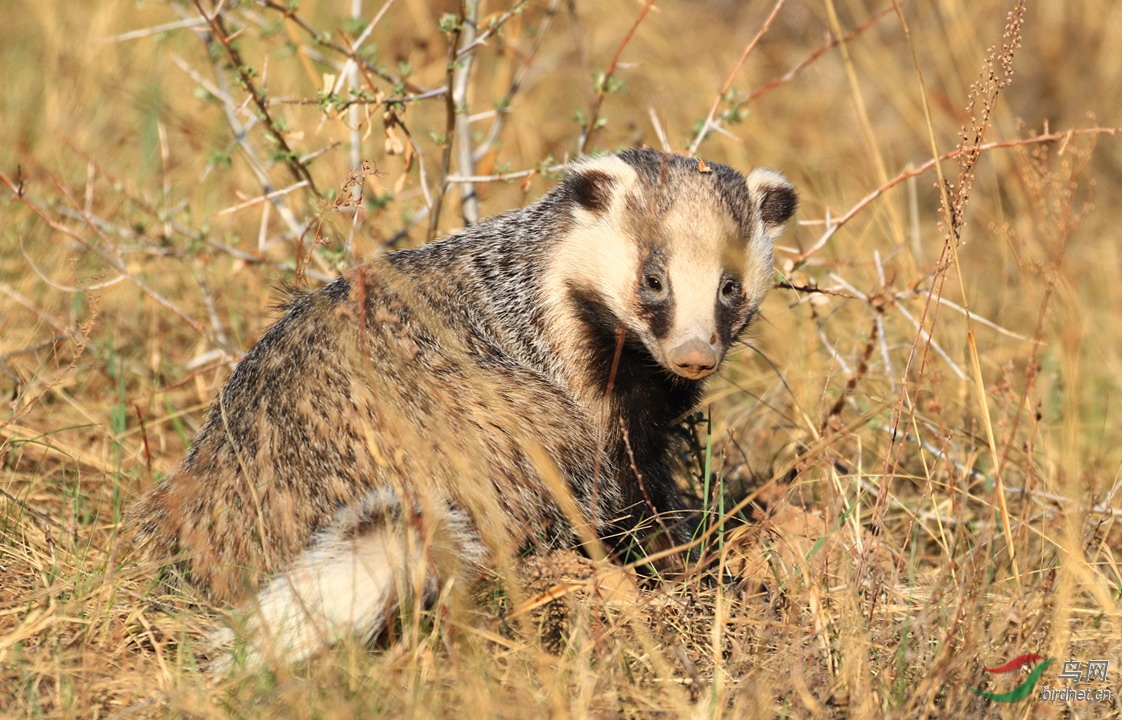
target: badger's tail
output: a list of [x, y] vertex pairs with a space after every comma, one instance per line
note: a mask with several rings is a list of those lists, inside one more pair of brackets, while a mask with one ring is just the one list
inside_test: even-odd
[[236, 662], [255, 668], [268, 661], [279, 664], [297, 662], [346, 637], [355, 636], [366, 642], [380, 632], [396, 609], [418, 600], [431, 603], [447, 583], [457, 581], [464, 585], [474, 575], [486, 552], [467, 514], [440, 501], [429, 504], [404, 503], [390, 488], [371, 492], [354, 505], [343, 509], [330, 526], [316, 535], [308, 549], [295, 559], [289, 570], [268, 582], [247, 609], [242, 630], [224, 629], [211, 636], [217, 656], [211, 662], [211, 672], [227, 673]]

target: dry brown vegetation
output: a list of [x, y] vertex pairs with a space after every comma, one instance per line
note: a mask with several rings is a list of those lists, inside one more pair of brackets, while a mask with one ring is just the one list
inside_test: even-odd
[[[1019, 6], [1010, 0], [851, 0], [596, 2], [222, 2], [78, 2], [24, 2], [0, 24], [5, 72], [0, 119], [0, 392], [0, 713], [15, 717], [974, 717], [1120, 717], [1122, 509], [1122, 259], [1119, 248], [1122, 153], [1111, 126], [1122, 125], [1122, 4], [1099, 0]], [[280, 285], [315, 285], [384, 248], [414, 245], [471, 220], [531, 201], [551, 185], [552, 167], [570, 156], [639, 144], [690, 152], [743, 169], [762, 164], [782, 170], [800, 189], [803, 205], [777, 256], [777, 285], [748, 344], [727, 362], [699, 427], [713, 508], [750, 522], [712, 537], [710, 559], [734, 579], [717, 587], [696, 578], [637, 586], [629, 574], [564, 555], [525, 562], [517, 595], [497, 580], [479, 583], [473, 619], [418, 614], [376, 649], [344, 645], [302, 666], [214, 679], [197, 667], [194, 648], [216, 618], [151, 588], [151, 572], [122, 554], [121, 511], [179, 459], [230, 366], [268, 324]], [[1010, 691], [1030, 670], [991, 676], [983, 670], [1030, 651], [1058, 659], [1026, 701], [999, 704], [970, 690]], [[1107, 680], [1075, 683], [1057, 676], [1063, 660], [1109, 660]], [[1109, 702], [1041, 701], [1042, 686], [1109, 689]]]

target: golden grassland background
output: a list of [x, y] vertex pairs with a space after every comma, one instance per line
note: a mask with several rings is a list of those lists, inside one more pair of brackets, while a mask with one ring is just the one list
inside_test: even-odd
[[[0, 24], [0, 393], [0, 714], [16, 717], [464, 716], [469, 717], [1119, 717], [1122, 670], [1118, 512], [1122, 512], [1122, 283], [1118, 283], [1122, 137], [1122, 5], [1101, 0], [1033, 3], [1009, 25], [1013, 1], [722, 0], [481, 2], [478, 44], [448, 67], [460, 6], [428, 0], [222, 4], [221, 24], [207, 24], [194, 3], [17, 1]], [[563, 557], [525, 571], [527, 586], [564, 596], [508, 625], [502, 583], [481, 583], [475, 623], [426, 618], [377, 651], [344, 646], [305, 666], [213, 679], [196, 666], [193, 648], [214, 618], [151, 589], [150, 570], [130, 564], [118, 531], [123, 507], [177, 462], [231, 366], [267, 325], [281, 285], [316, 285], [377, 251], [420, 243], [464, 224], [463, 176], [476, 176], [481, 217], [530, 202], [553, 184], [553, 166], [578, 154], [644, 144], [685, 152], [697, 143], [698, 155], [742, 169], [770, 165], [798, 186], [802, 204], [777, 253], [777, 285], [746, 345], [731, 356], [709, 395], [710, 463], [726, 509], [748, 497], [750, 524], [724, 535], [715, 561], [735, 579], [716, 587], [696, 579], [635, 587], [629, 578], [576, 560], [566, 585]], [[1040, 686], [1110, 689], [1109, 702], [989, 701], [969, 689], [1007, 692], [1028, 676], [983, 671], [1021, 653], [1110, 662], [1107, 681], [1071, 683], [1049, 668]]]

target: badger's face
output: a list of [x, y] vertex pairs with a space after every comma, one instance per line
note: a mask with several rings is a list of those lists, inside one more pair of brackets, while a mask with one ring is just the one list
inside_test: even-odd
[[731, 344], [749, 324], [772, 282], [773, 241], [798, 204], [795, 193], [785, 178], [766, 170], [756, 170], [746, 178], [728, 167], [650, 150], [634, 150], [579, 165], [562, 188], [575, 208], [573, 230], [561, 244], [547, 281], [579, 324], [603, 330], [614, 327], [618, 337], [641, 345], [662, 368], [682, 378], [698, 380], [715, 372]]

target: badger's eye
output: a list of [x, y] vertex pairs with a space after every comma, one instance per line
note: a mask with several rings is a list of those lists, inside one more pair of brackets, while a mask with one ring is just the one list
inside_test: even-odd
[[720, 291], [721, 297], [726, 300], [732, 300], [738, 297], [741, 293], [741, 285], [736, 279], [728, 278], [722, 284]]
[[661, 278], [653, 274], [648, 274], [644, 280], [646, 288], [651, 291], [656, 292], [661, 292], [663, 288], [663, 284]]

